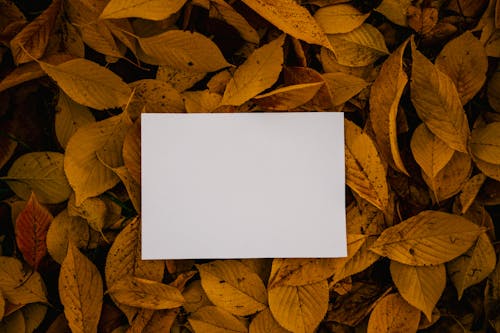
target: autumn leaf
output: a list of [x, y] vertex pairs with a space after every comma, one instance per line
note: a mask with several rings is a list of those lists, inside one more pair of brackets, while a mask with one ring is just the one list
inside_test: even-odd
[[277, 323], [269, 309], [266, 309], [255, 316], [251, 322], [249, 328], [249, 333], [285, 333], [290, 332], [285, 329]]
[[215, 306], [206, 306], [201, 308], [190, 316], [188, 320], [195, 333], [219, 333], [239, 332], [244, 333], [248, 332], [247, 327], [236, 317], [224, 310]]
[[324, 83], [322, 82], [316, 82], [314, 83], [308, 83], [283, 87], [264, 94], [259, 95], [254, 97], [255, 103], [260, 107], [267, 110], [284, 111], [294, 109], [306, 103], [314, 97]]
[[180, 10], [187, 0], [171, 0], [167, 1], [149, 0], [111, 0], [106, 6], [100, 16], [101, 19], [112, 19], [134, 17], [152, 20], [161, 20], [166, 18]]
[[47, 252], [46, 238], [49, 227], [53, 219], [52, 214], [43, 206], [39, 203], [34, 193], [32, 193], [26, 205], [17, 218], [16, 223], [16, 242], [26, 261], [33, 267], [37, 269], [41, 261]]
[[395, 293], [396, 294], [390, 294], [381, 299], [374, 308], [369, 318], [367, 331], [368, 333], [387, 332], [417, 332], [420, 317], [417, 309], [407, 303], [399, 294]]
[[258, 33], [246, 19], [241, 15], [236, 10], [223, 0], [210, 0], [210, 5], [209, 9], [211, 14], [216, 18], [220, 18], [225, 21], [230, 25], [234, 27], [239, 33], [242, 38], [250, 43], [259, 44], [260, 38]]
[[68, 247], [67, 254], [61, 266], [61, 270], [59, 278], [59, 291], [62, 303], [64, 307], [64, 312], [72, 331], [85, 333], [96, 332], [102, 306], [103, 288], [102, 280], [99, 271], [91, 261], [85, 257], [71, 242]]
[[335, 264], [335, 260], [330, 258], [275, 258], [273, 261], [268, 284], [268, 290], [281, 286], [297, 286], [306, 285], [322, 281], [333, 275]]
[[21, 261], [11, 257], [0, 256], [0, 290], [4, 298], [12, 304], [21, 304], [21, 305], [38, 302], [48, 303], [47, 299], [45, 285], [41, 276], [38, 272], [34, 271], [25, 270]]
[[238, 67], [226, 87], [221, 103], [221, 105], [240, 105], [252, 98], [275, 83], [282, 69], [283, 59], [283, 45], [285, 36], [283, 35], [254, 51], [243, 64]]
[[485, 126], [485, 127], [474, 129], [472, 133], [470, 144], [471, 151], [474, 157], [488, 163], [499, 165], [500, 163], [500, 137], [499, 133], [500, 127], [500, 122], [494, 122]]
[[431, 321], [432, 313], [440, 297], [444, 290], [446, 283], [446, 270], [443, 264], [435, 266], [412, 266], [400, 263], [395, 261], [391, 261], [390, 270], [392, 278], [400, 294], [407, 302], [423, 312], [429, 321]]
[[383, 15], [392, 22], [401, 26], [408, 26], [407, 19], [407, 13], [408, 7], [412, 4], [412, 0], [384, 0], [374, 9]]
[[314, 16], [315, 19], [326, 34], [345, 33], [349, 32], [360, 26], [368, 17], [370, 13], [363, 13], [354, 7], [348, 4], [337, 4], [339, 5], [326, 6], [319, 9], [316, 12]]
[[392, 227], [386, 229], [372, 246], [371, 250], [382, 256], [386, 256], [395, 261], [405, 264], [418, 266], [437, 265], [451, 260], [468, 250], [482, 232], [480, 228], [466, 219], [457, 215], [435, 211], [424, 211]]
[[336, 106], [340, 105], [348, 101], [359, 93], [370, 84], [362, 79], [352, 75], [340, 72], [335, 73], [326, 73], [322, 75], [322, 76], [325, 81], [331, 92], [332, 104]]

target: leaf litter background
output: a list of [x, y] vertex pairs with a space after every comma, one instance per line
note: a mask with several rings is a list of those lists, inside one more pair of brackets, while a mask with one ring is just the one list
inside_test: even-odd
[[[500, 1], [490, 0], [392, 0], [374, 1], [314, 0], [297, 2], [290, 0], [58, 0], [48, 1], [0, 0], [0, 332], [273, 332], [437, 332], [500, 331], [500, 267], [496, 260], [500, 248], [495, 234], [500, 216], [500, 77], [497, 60], [500, 55]], [[348, 257], [335, 259], [287, 259], [140, 261], [140, 113], [145, 112], [258, 112], [263, 111], [345, 111]]]

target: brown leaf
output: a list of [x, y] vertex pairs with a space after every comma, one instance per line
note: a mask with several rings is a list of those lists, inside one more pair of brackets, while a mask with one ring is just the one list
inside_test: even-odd
[[108, 2], [100, 16], [101, 19], [112, 19], [134, 17], [142, 18], [152, 20], [162, 20], [177, 12], [185, 4], [186, 0], [170, 0], [166, 1], [158, 0], [151, 0], [147, 1], [141, 0], [113, 0]]
[[493, 122], [481, 128], [477, 128], [473, 130], [470, 143], [471, 152], [475, 158], [491, 164], [500, 165], [500, 122]]
[[367, 331], [368, 333], [399, 332], [406, 332], [410, 333], [417, 332], [419, 321], [419, 311], [415, 308], [407, 303], [399, 294], [395, 293], [386, 296], [375, 306], [369, 319]]
[[313, 83], [307, 83], [283, 87], [264, 94], [259, 95], [254, 97], [254, 102], [260, 107], [267, 110], [281, 111], [285, 111], [297, 108], [311, 100], [317, 93], [324, 83], [322, 82], [317, 82]]
[[266, 309], [254, 317], [250, 324], [249, 329], [249, 333], [285, 333], [290, 332], [285, 329], [277, 323], [269, 309]]
[[139, 184], [141, 183], [141, 167], [140, 163], [141, 159], [141, 136], [140, 138], [141, 130], [141, 124], [139, 119], [129, 129], [125, 137], [123, 145], [123, 156], [124, 164], [130, 174], [135, 181]]
[[21, 261], [11, 257], [0, 256], [0, 290], [7, 301], [13, 304], [18, 304], [22, 305], [37, 302], [48, 302], [46, 295], [47, 294], [43, 280], [41, 276], [38, 272], [34, 271], [25, 270]]
[[347, 4], [338, 4], [340, 5], [327, 6], [320, 8], [314, 15], [315, 20], [316, 20], [325, 33], [329, 34], [342, 33], [346, 33], [351, 31], [358, 27], [367, 19], [370, 14], [368, 13], [363, 13], [351, 5]]
[[206, 306], [199, 309], [188, 318], [189, 323], [193, 329], [195, 333], [244, 333], [249, 332], [247, 328], [239, 319], [228, 312], [227, 311], [215, 306]]
[[335, 260], [330, 258], [284, 258], [286, 259], [276, 258], [273, 261], [268, 284], [268, 290], [281, 286], [297, 286], [306, 285], [319, 282], [325, 280], [334, 274]]
[[32, 193], [25, 207], [16, 219], [16, 241], [18, 246], [26, 261], [31, 266], [37, 269], [41, 261], [47, 252], [46, 238], [49, 227], [53, 219], [53, 217], [47, 209], [39, 203], [34, 193]]
[[349, 100], [354, 97], [370, 84], [362, 79], [352, 75], [347, 74], [340, 72], [336, 73], [326, 73], [322, 75], [331, 92], [331, 101], [334, 106], [341, 105]]

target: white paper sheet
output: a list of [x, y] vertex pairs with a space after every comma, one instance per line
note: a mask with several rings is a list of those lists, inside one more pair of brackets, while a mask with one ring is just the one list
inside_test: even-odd
[[301, 257], [346, 257], [344, 143], [343, 114], [330, 112], [291, 113], [164, 114], [142, 114], [142, 259], [224, 258]]

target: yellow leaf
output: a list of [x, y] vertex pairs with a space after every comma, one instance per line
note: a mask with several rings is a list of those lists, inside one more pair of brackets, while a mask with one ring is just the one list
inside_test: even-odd
[[323, 86], [324, 82], [314, 82], [288, 86], [279, 88], [267, 93], [260, 95], [254, 97], [254, 101], [258, 106], [267, 110], [284, 111], [294, 109], [306, 103], [313, 98], [322, 86]]
[[473, 154], [474, 161], [479, 170], [487, 176], [498, 181], [500, 181], [500, 165], [496, 164], [488, 163], [478, 159], [476, 159]]
[[123, 150], [122, 152], [123, 156], [124, 164], [130, 174], [137, 184], [141, 184], [141, 127], [140, 120], [137, 120], [133, 125], [128, 131], [125, 137], [123, 145]]
[[40, 66], [51, 78], [55, 80], [61, 89], [71, 98], [78, 103], [87, 106], [97, 109], [105, 109], [119, 107], [126, 104], [131, 94], [130, 88], [123, 82], [121, 78], [108, 69], [98, 65], [91, 61], [83, 59], [74, 59], [58, 65], [53, 65], [44, 62], [40, 62]]
[[466, 31], [465, 33], [447, 43], [436, 59], [435, 64], [440, 71], [449, 76], [455, 85], [461, 100], [462, 105], [466, 104], [476, 95], [483, 85], [486, 79], [486, 74], [488, 67], [488, 59], [484, 48], [481, 42], [473, 36], [470, 31]]
[[454, 152], [449, 146], [430, 131], [425, 124], [421, 124], [416, 129], [413, 134], [411, 141], [411, 150], [416, 161], [422, 169], [422, 170], [431, 180], [431, 181], [435, 179], [440, 171], [446, 166], [453, 156]]
[[73, 333], [89, 333], [96, 332], [101, 312], [103, 297], [103, 286], [101, 277], [99, 271], [91, 261], [85, 256], [71, 243], [69, 243], [67, 254], [62, 264], [59, 279], [59, 294], [64, 308], [64, 312]]
[[220, 18], [227, 23], [235, 28], [239, 33], [242, 39], [251, 43], [255, 44], [259, 44], [260, 38], [258, 33], [248, 22], [243, 16], [239, 14], [236, 10], [223, 0], [210, 0], [210, 15], [215, 17], [213, 18]]
[[394, 333], [398, 332], [413, 333], [417, 331], [420, 318], [418, 310], [406, 302], [399, 294], [395, 293], [396, 294], [390, 294], [381, 299], [374, 308], [371, 314], [368, 322], [367, 333]]
[[159, 80], [148, 79], [144, 79], [130, 83], [130, 87], [134, 90], [133, 96], [128, 106], [129, 113], [132, 114], [131, 118], [135, 119], [141, 112], [154, 113], [177, 112], [184, 112], [185, 109], [181, 94], [170, 84]]
[[79, 248], [96, 248], [99, 234], [90, 228], [84, 219], [74, 216], [69, 216], [67, 210], [65, 209], [54, 218], [49, 228], [46, 239], [48, 252], [55, 261], [61, 264], [66, 256], [69, 241]]
[[252, 271], [256, 273], [262, 280], [263, 281], [268, 281], [272, 267], [272, 263], [273, 259], [269, 258], [255, 258], [253, 259], [250, 258], [246, 259], [240, 259], [240, 261]]
[[187, 286], [183, 292], [183, 296], [185, 300], [183, 307], [188, 313], [192, 313], [205, 306], [212, 305], [201, 285], [201, 280], [195, 280]]
[[490, 79], [488, 84], [488, 88], [487, 92], [488, 96], [488, 100], [491, 107], [498, 113], [500, 113], [500, 72], [497, 68], [497, 70]]
[[50, 35], [55, 25], [57, 17], [61, 8], [61, 0], [54, 0], [43, 12], [21, 30], [10, 42], [10, 46], [13, 57], [16, 64], [20, 64], [33, 61], [33, 58], [37, 59], [41, 58], [44, 54], [48, 44]]
[[255, 316], [251, 323], [249, 327], [249, 333], [288, 333], [289, 331], [285, 329], [276, 322], [269, 309], [266, 309]]
[[470, 208], [479, 192], [486, 179], [486, 175], [479, 173], [468, 180], [463, 187], [463, 188], [459, 197], [460, 202], [461, 206], [461, 214], [464, 214]]
[[63, 202], [68, 199], [71, 191], [63, 169], [63, 164], [64, 154], [53, 152], [33, 152], [21, 156], [15, 161], [7, 173], [7, 177], [2, 178], [7, 181], [10, 188], [22, 199], [27, 200], [30, 196], [33, 191], [41, 203], [46, 203], [50, 204]]
[[68, 143], [64, 160], [64, 169], [69, 182], [75, 193], [77, 207], [87, 198], [98, 195], [113, 187], [119, 182], [119, 178], [109, 169], [103, 163], [103, 162], [112, 167], [116, 167], [123, 164], [122, 153], [122, 147], [125, 135], [132, 123], [125, 112], [119, 115], [111, 117], [99, 122], [87, 125], [78, 129]]
[[412, 41], [412, 56], [413, 56], [411, 88], [411, 99], [418, 115], [423, 121], [431, 132], [443, 141], [451, 148], [463, 152], [467, 152], [467, 143], [470, 133], [468, 122], [457, 91], [454, 84], [451, 79], [440, 71], [423, 55], [417, 49]]
[[495, 250], [487, 234], [483, 233], [478, 238], [476, 242], [466, 253], [450, 262], [447, 265], [448, 273], [457, 291], [459, 301], [463, 294], [464, 290], [473, 285], [478, 283], [483, 280], [495, 269], [496, 263], [496, 257]]
[[208, 89], [201, 91], [187, 91], [182, 94], [185, 104], [186, 112], [191, 113], [210, 113], [215, 111], [218, 107], [222, 99], [222, 95], [215, 93], [210, 92]]
[[469, 155], [456, 151], [446, 166], [432, 179], [425, 174], [422, 175], [424, 180], [433, 191], [435, 199], [440, 202], [453, 196], [461, 190], [470, 176], [472, 171], [472, 164]]
[[323, 78], [329, 87], [332, 94], [332, 104], [335, 106], [340, 105], [346, 102], [350, 99], [354, 97], [365, 88], [368, 86], [368, 82], [362, 79], [355, 76], [339, 72], [334, 73], [326, 73], [322, 75]]
[[11, 257], [0, 256], [0, 291], [8, 302], [12, 304], [20, 304], [22, 305], [37, 302], [47, 302], [45, 286], [41, 276], [37, 271], [26, 271], [23, 267], [21, 261]]
[[474, 157], [478, 159], [491, 164], [500, 165], [500, 122], [494, 122], [489, 124], [484, 127], [473, 129], [470, 144], [471, 151]]
[[408, 7], [412, 4], [412, 0], [382, 0], [379, 6], [374, 9], [376, 11], [380, 13], [386, 17], [390, 21], [401, 26], [408, 26], [407, 17], [407, 11]]
[[395, 261], [406, 264], [418, 266], [437, 265], [451, 260], [457, 257], [466, 251], [473, 245], [477, 238], [482, 232], [482, 229], [465, 218], [455, 215], [438, 211], [424, 211], [396, 225], [385, 230], [370, 249], [381, 256], [386, 256]]
[[283, 59], [283, 51], [282, 47], [286, 36], [282, 35], [271, 42], [255, 50], [242, 65], [237, 68], [227, 86], [222, 99], [221, 105], [240, 105], [252, 98], [275, 83], [282, 69]]
[[354, 7], [348, 4], [340, 4], [336, 5], [322, 7], [315, 12], [314, 18], [325, 33], [329, 34], [342, 33], [347, 33], [359, 27], [368, 17], [371, 13], [363, 13]]
[[390, 270], [393, 281], [402, 297], [410, 304], [423, 312], [429, 321], [432, 319], [432, 312], [443, 292], [446, 285], [446, 270], [444, 264], [433, 266], [412, 266], [403, 264], [395, 261], [391, 261]]
[[176, 30], [171, 30], [155, 36], [137, 39], [143, 51], [148, 55], [154, 58], [158, 65], [166, 65], [188, 71], [201, 72], [203, 73], [216, 71], [230, 65], [224, 58], [221, 52], [215, 43], [203, 35], [195, 32]]
[[76, 205], [75, 200], [75, 196], [74, 194], [70, 196], [68, 203], [68, 215], [84, 218], [89, 226], [94, 230], [102, 233], [103, 229], [111, 225], [121, 218], [121, 207], [109, 199], [107, 198], [93, 197], [85, 199], [79, 206]]
[[379, 259], [380, 256], [368, 250], [376, 239], [376, 237], [356, 234], [348, 234], [347, 237], [348, 245], [347, 243], [348, 256], [344, 258], [340, 258], [336, 259], [335, 269], [335, 273], [332, 280], [333, 285], [345, 278], [360, 272], [371, 266], [376, 261]]
[[[106, 261], [105, 270], [106, 286], [111, 287], [115, 283], [129, 276], [133, 276], [155, 281], [159, 282], [163, 279], [164, 271], [164, 262], [157, 260], [141, 260], [140, 227], [140, 219], [136, 218], [126, 226], [118, 235], [112, 245], [108, 253]], [[130, 323], [139, 310], [138, 309], [117, 303], [118, 307], [124, 312]]]
[[201, 281], [202, 286], [211, 302], [235, 315], [245, 316], [253, 314], [266, 308], [267, 302], [266, 288], [259, 276], [237, 260], [219, 260], [197, 266], [200, 273]]
[[357, 126], [349, 120], [345, 120], [345, 144], [346, 166], [346, 184], [360, 196], [371, 203], [382, 211], [386, 210], [389, 204], [389, 196], [388, 187], [386, 179], [386, 169], [371, 138]]
[[244, 333], [248, 332], [247, 327], [237, 318], [221, 308], [214, 306], [206, 306], [201, 308], [191, 315], [188, 320], [195, 333]]
[[112, 19], [133, 17], [154, 20], [162, 20], [179, 11], [187, 0], [170, 0], [166, 1], [162, 0], [111, 0], [106, 6], [100, 16], [101, 19]]
[[63, 148], [66, 148], [68, 142], [71, 137], [76, 131], [79, 128], [85, 125], [95, 122], [95, 118], [89, 110], [88, 108], [75, 102], [71, 99], [62, 91], [59, 94], [58, 103], [56, 107], [55, 124], [55, 130], [58, 141]]
[[329, 258], [275, 258], [273, 261], [268, 284], [268, 290], [281, 286], [299, 286], [319, 282], [325, 280], [334, 274], [335, 259]]
[[346, 208], [346, 222], [347, 234], [360, 234], [372, 236], [373, 235], [378, 235], [385, 229], [386, 225], [383, 212], [382, 212], [375, 207], [362, 199], [358, 202], [354, 202]]
[[156, 79], [171, 84], [174, 88], [180, 92], [184, 91], [190, 88], [197, 82], [201, 80], [207, 73], [185, 70], [166, 65], [163, 65], [158, 67], [156, 74]]
[[120, 178], [126, 189], [129, 197], [136, 212], [140, 213], [141, 209], [141, 187], [132, 176], [128, 169], [124, 165], [116, 168], [111, 168], [116, 175]]
[[332, 49], [339, 64], [352, 67], [356, 67], [369, 65], [373, 63], [382, 56], [389, 54], [383, 36], [378, 29], [367, 23], [363, 23], [361, 26], [347, 33], [327, 35], [332, 47]]
[[22, 332], [26, 332], [26, 327], [24, 318], [21, 311], [17, 311], [10, 315], [5, 317], [0, 323], [0, 333]]
[[274, 288], [268, 291], [269, 302], [269, 306], [273, 316], [280, 325], [286, 329], [295, 333], [313, 333], [324, 317], [328, 308], [329, 294], [327, 280], [314, 283], [302, 286], [282, 286]]
[[307, 9], [301, 6], [292, 0], [243, 0], [244, 3], [268, 21], [287, 34], [311, 44], [316, 44], [331, 49], [331, 46], [323, 31], [311, 15]]
[[62, 25], [62, 37], [63, 49], [67, 50], [68, 53], [76, 57], [80, 58], [84, 58], [85, 54], [85, 46], [82, 38], [77, 28], [68, 22], [64, 22]]
[[407, 40], [396, 50], [395, 50], [383, 64], [379, 75], [372, 86], [369, 100], [370, 106], [370, 119], [375, 134], [375, 138], [381, 153], [390, 164], [397, 170], [409, 176], [400, 155], [397, 137], [398, 133], [397, 128], [397, 117], [400, 99], [408, 81], [408, 77], [404, 71], [402, 58], [408, 42]]
[[[293, 67], [288, 66], [284, 67], [283, 76], [286, 85], [295, 85], [309, 83], [315, 83], [320, 82], [325, 83], [326, 81], [319, 72], [309, 67], [301, 67], [295, 66]], [[305, 111], [332, 111], [333, 107], [332, 103], [333, 99], [331, 90], [327, 84], [323, 84], [319, 89], [315, 96], [305, 104], [299, 108]]]
[[134, 277], [126, 277], [117, 281], [108, 289], [108, 293], [114, 297], [119, 303], [134, 307], [156, 310], [175, 308], [181, 306], [184, 302], [183, 296], [177, 288], [155, 281]]

